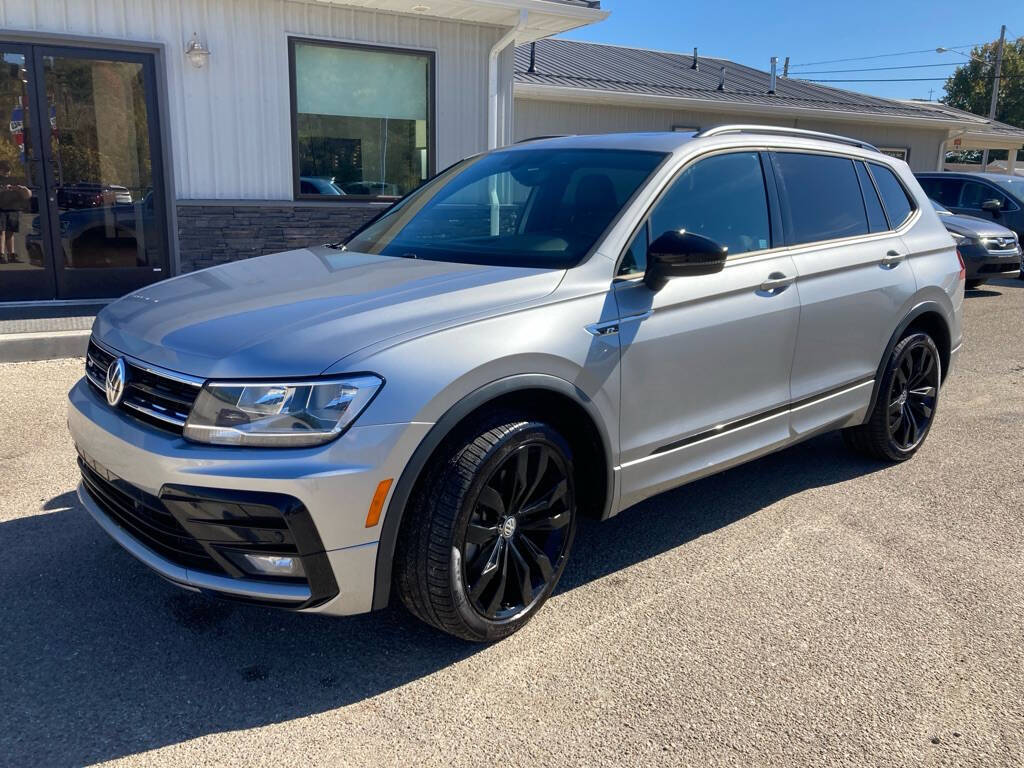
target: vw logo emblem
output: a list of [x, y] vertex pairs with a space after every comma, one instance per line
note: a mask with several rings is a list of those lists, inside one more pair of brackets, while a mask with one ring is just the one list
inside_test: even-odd
[[124, 392], [126, 381], [126, 369], [124, 359], [120, 357], [111, 363], [107, 370], [106, 374], [105, 393], [108, 404], [114, 407], [118, 406], [122, 399]]
[[517, 522], [515, 517], [507, 517], [504, 521], [500, 528], [501, 535], [506, 539], [511, 538], [515, 533], [517, 526]]

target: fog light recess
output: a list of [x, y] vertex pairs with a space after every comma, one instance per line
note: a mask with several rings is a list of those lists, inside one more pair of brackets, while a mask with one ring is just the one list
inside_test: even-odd
[[278, 555], [246, 553], [244, 556], [246, 563], [259, 573], [271, 576], [288, 577], [304, 577], [304, 570], [300, 558], [293, 556], [284, 556]]

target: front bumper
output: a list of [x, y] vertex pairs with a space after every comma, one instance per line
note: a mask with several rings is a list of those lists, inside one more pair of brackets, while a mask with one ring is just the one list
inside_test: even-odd
[[279, 494], [294, 498], [307, 510], [338, 589], [334, 597], [318, 604], [308, 585], [217, 574], [171, 560], [142, 541], [97, 504], [88, 490], [79, 489], [84, 505], [101, 526], [125, 549], [169, 580], [184, 587], [217, 593], [229, 597], [300, 608], [305, 611], [344, 615], [366, 612], [372, 605], [378, 541], [384, 520], [371, 528], [365, 526], [369, 506], [380, 480], [397, 477], [431, 425], [424, 423], [354, 426], [333, 443], [308, 449], [242, 448], [198, 445], [106, 406], [83, 378], [69, 392], [69, 428], [79, 452], [142, 494], [159, 497], [169, 485], [210, 490], [220, 495], [229, 492]]
[[966, 279], [982, 279], [1017, 276], [1020, 272], [1022, 255], [1020, 247], [1010, 250], [998, 250], [990, 251], [981, 244], [959, 245], [959, 249], [964, 259], [966, 270]]

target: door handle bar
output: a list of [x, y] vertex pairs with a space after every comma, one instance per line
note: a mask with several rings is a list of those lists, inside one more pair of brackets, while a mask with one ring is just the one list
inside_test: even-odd
[[773, 273], [765, 281], [760, 284], [759, 290], [763, 292], [773, 292], [778, 291], [790, 285], [795, 282], [795, 277], [786, 276], [780, 273]]
[[905, 256], [896, 251], [892, 250], [887, 252], [885, 256], [880, 261], [881, 266], [888, 268], [894, 267], [904, 260]]

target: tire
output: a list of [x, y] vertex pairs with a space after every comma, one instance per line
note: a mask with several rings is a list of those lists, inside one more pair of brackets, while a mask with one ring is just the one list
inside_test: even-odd
[[970, 290], [974, 290], [986, 283], [986, 279], [969, 279], [965, 281], [965, 285], [966, 289]]
[[572, 451], [565, 439], [547, 423], [506, 414], [476, 420], [440, 449], [429, 464], [403, 521], [395, 553], [395, 588], [406, 608], [419, 619], [456, 637], [475, 642], [493, 642], [507, 637], [525, 625], [553, 592], [568, 560], [575, 532], [577, 513], [574, 496]]
[[927, 333], [915, 332], [903, 338], [893, 350], [885, 366], [872, 412], [864, 424], [844, 429], [843, 436], [847, 445], [859, 453], [878, 459], [899, 462], [907, 460], [917, 452], [930, 431], [938, 403], [941, 379], [941, 359], [934, 341]]

